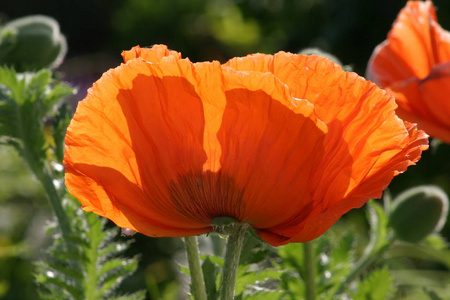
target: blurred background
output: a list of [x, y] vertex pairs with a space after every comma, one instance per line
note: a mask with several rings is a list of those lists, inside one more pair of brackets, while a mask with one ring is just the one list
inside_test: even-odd
[[[162, 43], [194, 61], [217, 60], [224, 62], [233, 57], [256, 52], [274, 53], [280, 50], [294, 52], [310, 47], [317, 47], [336, 56], [345, 65], [350, 65], [354, 71], [363, 76], [367, 62], [374, 48], [384, 40], [397, 14], [407, 1], [401, 0], [362, 1], [358, 0], [178, 0], [0, 0], [0, 25], [19, 17], [34, 14], [49, 15], [57, 20], [68, 43], [68, 51], [65, 61], [57, 70], [58, 76], [78, 88], [78, 93], [72, 100], [74, 105], [86, 95], [86, 90], [107, 70], [121, 63], [120, 52], [136, 45], [145, 46]], [[32, 277], [32, 260], [41, 255], [46, 244], [45, 227], [52, 215], [40, 187], [13, 149], [0, 146], [0, 299], [37, 299]], [[183, 246], [179, 239], [153, 239], [136, 234], [134, 245], [127, 255], [141, 254], [140, 268], [136, 274], [125, 282], [123, 290], [148, 289], [150, 299], [157, 299], [160, 292], [173, 288], [177, 273], [176, 261], [183, 260], [179, 253]], [[411, 168], [405, 173], [395, 178], [389, 189], [394, 196], [407, 188], [422, 184], [436, 184], [450, 194], [450, 146], [443, 144], [426, 152], [417, 166]], [[450, 1], [435, 0], [439, 22], [443, 28], [450, 29]], [[346, 218], [358, 221], [358, 212], [351, 212]], [[450, 238], [450, 229], [447, 224], [442, 233]]]

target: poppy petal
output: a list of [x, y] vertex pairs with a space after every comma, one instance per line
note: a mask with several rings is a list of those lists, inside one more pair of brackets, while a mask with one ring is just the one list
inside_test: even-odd
[[222, 172], [233, 177], [238, 185], [243, 191], [242, 201], [245, 205], [242, 221], [250, 223], [254, 228], [268, 230], [272, 227], [282, 224], [293, 217], [306, 212], [312, 201], [308, 189], [308, 180], [318, 163], [323, 152], [323, 142], [326, 125], [315, 117], [312, 104], [305, 100], [292, 98], [287, 87], [270, 73], [253, 72], [238, 72], [225, 68], [227, 104], [223, 114], [221, 127], [218, 136], [223, 152], [221, 159]]
[[[450, 76], [443, 74], [446, 76], [437, 76], [431, 75], [427, 78], [423, 80], [416, 79], [398, 83], [392, 85], [386, 89], [390, 94], [394, 95], [399, 106], [397, 113], [400, 117], [411, 122], [418, 123], [422, 129], [430, 135], [441, 139], [445, 142], [450, 142], [450, 120], [448, 116], [450, 115], [450, 105], [445, 97], [450, 91]], [[445, 63], [446, 67], [450, 64]], [[449, 90], [447, 94], [446, 90]]]
[[[140, 59], [132, 59], [126, 64], [108, 72], [91, 89], [87, 98], [80, 103], [67, 134], [65, 164], [67, 169], [66, 178], [71, 193], [79, 198], [85, 209], [110, 218], [120, 226], [128, 228], [153, 236], [177, 236], [208, 231], [211, 219], [222, 214], [232, 217], [241, 204], [232, 199], [243, 200], [238, 197], [207, 202], [204, 195], [200, 198], [197, 192], [185, 192], [192, 185], [203, 185], [198, 190], [208, 193], [219, 183], [234, 194], [244, 190], [244, 183], [249, 181], [251, 186], [261, 185], [261, 176], [249, 167], [244, 168], [245, 163], [265, 171], [266, 175], [275, 170], [268, 167], [275, 167], [280, 173], [286, 162], [293, 161], [293, 171], [285, 172], [283, 176], [273, 172], [274, 181], [279, 176], [278, 182], [288, 179], [285, 186], [293, 181], [295, 173], [305, 175], [296, 180], [301, 182], [292, 191], [303, 190], [314, 161], [310, 156], [321, 144], [327, 127], [314, 116], [313, 107], [308, 101], [291, 99], [286, 86], [270, 74], [246, 74], [227, 68], [223, 68], [217, 63], [199, 63], [194, 65], [186, 60], [178, 60], [174, 57], [165, 57], [157, 64], [150, 64]], [[253, 195], [242, 214], [236, 217], [259, 225], [265, 218], [256, 214], [261, 211], [257, 197]], [[279, 223], [284, 214], [293, 214], [286, 207], [272, 204], [269, 193], [260, 193], [260, 197], [264, 196], [265, 206], [281, 207], [279, 217], [265, 223], [266, 227]], [[278, 155], [282, 151], [304, 147], [301, 153], [292, 151], [291, 157], [281, 157], [284, 161], [280, 167]], [[240, 138], [231, 139], [228, 137], [240, 132]], [[292, 201], [292, 197], [281, 200], [288, 205]], [[228, 140], [234, 140], [233, 145], [225, 145]], [[258, 126], [248, 120], [251, 115]], [[266, 213], [274, 216], [273, 211], [265, 209]], [[238, 161], [242, 162], [242, 168], [236, 168]], [[236, 117], [246, 123], [235, 122]], [[215, 174], [221, 169], [222, 176]], [[87, 184], [91, 189], [83, 189]], [[234, 178], [230, 184], [229, 178]]]
[[[326, 128], [325, 124], [315, 117], [312, 104], [304, 100], [292, 98], [286, 85], [269, 73], [249, 72], [239, 72], [217, 64], [197, 63], [195, 67], [196, 78], [199, 82], [197, 93], [201, 95], [205, 112], [205, 119], [210, 121], [205, 125], [204, 148], [208, 158], [203, 167], [203, 173], [189, 174], [180, 178], [179, 185], [174, 187], [180, 212], [193, 219], [200, 214], [206, 218], [223, 217], [231, 217], [250, 224], [257, 229], [262, 228], [266, 229], [284, 222], [293, 215], [304, 214], [311, 201], [307, 189], [308, 179], [319, 160]], [[224, 99], [220, 93], [221, 89], [225, 90]], [[197, 181], [197, 189], [190, 188]]]
[[[420, 91], [423, 98], [423, 105], [428, 107], [432, 114], [432, 120], [438, 124], [442, 124], [443, 127], [450, 128], [450, 101], [448, 101], [448, 96], [450, 92], [450, 60], [449, 62], [436, 65], [432, 70], [428, 77], [420, 82]], [[440, 105], [439, 106], [435, 105], [437, 101]]]
[[429, 73], [432, 67], [435, 63], [439, 63], [440, 59], [436, 52], [437, 48], [434, 42], [436, 34], [440, 34], [443, 30], [437, 30], [436, 25], [433, 30], [431, 23], [437, 20], [433, 4], [431, 1], [408, 1], [405, 7], [401, 10], [388, 35], [388, 39], [377, 47], [372, 55], [368, 65], [367, 78], [377, 83], [384, 88], [397, 81], [402, 81], [409, 78], [425, 78]]
[[[183, 231], [177, 228], [187, 228], [186, 232], [205, 232], [209, 230], [209, 224], [198, 220], [188, 220], [173, 209], [167, 187], [171, 181], [176, 180], [177, 174], [184, 174], [200, 168], [207, 158], [203, 147], [203, 137], [204, 119], [202, 103], [193, 86], [179, 73], [191, 71], [192, 64], [187, 61], [179, 62], [173, 57], [167, 57], [167, 67], [163, 70], [157, 65], [147, 63], [141, 59], [137, 59], [108, 72], [93, 86], [85, 100], [79, 103], [76, 113], [68, 129], [66, 140], [66, 178], [70, 192], [78, 198], [87, 210], [95, 211], [103, 210], [101, 215], [108, 215], [112, 209], [104, 210], [100, 207], [108, 202], [105, 197], [98, 202], [91, 202], [90, 192], [82, 188], [82, 184], [72, 184], [78, 180], [89, 182], [94, 179], [96, 185], [91, 186], [105, 191], [96, 194], [108, 195], [110, 199], [116, 199], [121, 205], [121, 218], [114, 220], [119, 226], [130, 228], [149, 235], [167, 235], [158, 230], [162, 227], [178, 229], [172, 232], [171, 236], [183, 236]], [[113, 183], [119, 173], [123, 177], [123, 188], [116, 188]], [[79, 170], [79, 163], [103, 168], [109, 172], [98, 172], [90, 166]], [[139, 222], [139, 214], [146, 216], [149, 222]], [[141, 191], [127, 196], [123, 194], [137, 189]], [[153, 227], [151, 223], [163, 225]]]
[[[311, 213], [302, 220], [296, 219], [275, 229], [271, 229], [271, 233], [276, 233], [281, 236], [290, 236], [295, 231], [300, 232], [294, 240], [301, 241], [305, 238], [312, 239], [327, 230], [327, 226], [319, 226], [314, 230], [300, 229], [307, 225], [319, 221], [331, 225], [344, 213], [353, 208], [360, 207], [371, 197], [379, 197], [382, 191], [397, 173], [405, 169], [396, 170], [399, 164], [392, 165], [392, 158], [401, 153], [403, 148], [414, 142], [409, 137], [407, 129], [403, 123], [395, 114], [396, 105], [392, 97], [371, 83], [353, 73], [347, 73], [330, 61], [322, 57], [297, 55], [280, 52], [273, 56], [258, 54], [232, 60], [226, 64], [238, 70], [256, 70], [262, 72], [272, 72], [275, 76], [288, 85], [293, 96], [306, 99], [314, 104], [316, 115], [328, 125], [328, 132], [324, 144], [324, 154], [310, 185], [310, 190], [317, 205], [310, 208]], [[357, 198], [350, 196], [354, 189], [368, 178], [374, 178], [376, 173], [386, 169], [391, 170], [382, 176], [383, 181], [381, 185], [379, 180]], [[419, 158], [402, 157], [406, 165], [411, 161]], [[340, 204], [347, 209], [344, 210], [330, 209]], [[327, 217], [329, 208], [332, 214]], [[310, 219], [316, 220], [311, 223]]]
[[132, 59], [139, 58], [139, 57], [149, 62], [157, 63], [164, 57], [169, 56], [173, 56], [177, 58], [177, 59], [181, 59], [181, 53], [168, 49], [166, 45], [155, 45], [150, 48], [142, 48], [139, 46], [134, 47], [130, 50], [122, 52], [122, 56], [125, 63]]
[[325, 58], [290, 54], [281, 52], [273, 56], [260, 54], [232, 60], [222, 67], [218, 62], [193, 64], [176, 53], [172, 54], [162, 46], [143, 51], [137, 48], [124, 54], [125, 64], [106, 73], [90, 90], [87, 97], [79, 105], [67, 132], [65, 157], [66, 183], [70, 192], [79, 199], [85, 209], [109, 218], [121, 226], [152, 236], [181, 236], [194, 235], [212, 230], [211, 220], [216, 217], [232, 217], [251, 224], [264, 240], [275, 246], [292, 241], [307, 241], [323, 233], [344, 213], [352, 208], [361, 206], [369, 197], [378, 196], [394, 176], [416, 161], [427, 146], [426, 136], [396, 117], [394, 99], [376, 86], [353, 73], [344, 72], [341, 68]]

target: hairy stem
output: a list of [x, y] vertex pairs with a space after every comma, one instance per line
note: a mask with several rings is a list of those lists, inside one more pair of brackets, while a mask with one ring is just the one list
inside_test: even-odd
[[207, 298], [205, 284], [202, 270], [200, 262], [198, 243], [197, 239], [194, 235], [189, 237], [185, 237], [185, 244], [188, 261], [191, 277], [193, 292], [195, 300], [206, 300]]
[[71, 233], [71, 227], [68, 218], [64, 209], [62, 205], [62, 200], [57, 191], [53, 182], [53, 178], [48, 169], [45, 165], [42, 171], [34, 170], [35, 175], [39, 180], [43, 186], [48, 198], [52, 208], [57, 218], [63, 237], [67, 239]]
[[239, 262], [246, 231], [249, 229], [250, 225], [246, 223], [237, 223], [233, 225], [233, 229], [228, 239], [225, 256], [224, 266], [222, 280], [222, 284], [220, 290], [220, 300], [233, 300], [234, 298], [236, 279]]

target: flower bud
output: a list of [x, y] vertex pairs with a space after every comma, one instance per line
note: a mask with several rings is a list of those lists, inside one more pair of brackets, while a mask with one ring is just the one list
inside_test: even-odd
[[67, 51], [67, 45], [65, 37], [60, 32], [58, 22], [49, 16], [35, 15], [21, 18], [12, 21], [6, 24], [0, 31], [0, 65], [6, 65], [14, 68], [20, 72], [36, 70], [43, 68], [55, 68], [61, 63]]
[[419, 186], [408, 190], [400, 194], [394, 199], [393, 208], [390, 214], [389, 219], [390, 225], [393, 229], [397, 237], [401, 240], [414, 243], [420, 241], [433, 232], [439, 231], [446, 222], [449, 202], [447, 195], [439, 188], [435, 186]]

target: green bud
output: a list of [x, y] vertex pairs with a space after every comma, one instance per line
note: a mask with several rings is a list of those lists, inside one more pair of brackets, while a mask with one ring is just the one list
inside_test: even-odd
[[393, 202], [393, 207], [389, 217], [389, 222], [395, 233], [397, 238], [404, 241], [415, 243], [420, 241], [433, 232], [439, 231], [444, 225], [447, 219], [449, 201], [447, 196], [443, 190], [435, 186], [419, 186], [408, 190], [402, 193], [395, 198]]
[[20, 72], [36, 70], [43, 68], [56, 68], [61, 63], [67, 52], [67, 43], [65, 37], [60, 32], [59, 24], [52, 17], [38, 15], [20, 18], [12, 21], [6, 24], [0, 31], [0, 65], [6, 65], [14, 68]]

